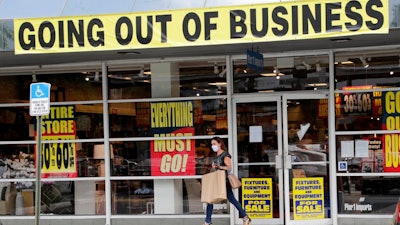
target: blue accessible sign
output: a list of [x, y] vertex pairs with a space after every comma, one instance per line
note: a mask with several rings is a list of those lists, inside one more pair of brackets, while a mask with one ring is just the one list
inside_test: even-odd
[[48, 83], [32, 83], [30, 86], [30, 115], [33, 116], [37, 116], [48, 115], [50, 112], [50, 91], [51, 85]]
[[264, 62], [263, 55], [257, 52], [251, 51], [252, 50], [247, 50], [247, 66], [248, 68], [256, 70], [260, 72], [264, 71]]

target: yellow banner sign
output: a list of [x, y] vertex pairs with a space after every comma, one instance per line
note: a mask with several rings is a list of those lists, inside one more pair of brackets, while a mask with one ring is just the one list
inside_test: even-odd
[[[64, 143], [56, 142], [54, 143], [46, 143], [42, 144], [41, 154], [42, 160], [42, 177], [77, 177], [76, 143]], [[58, 141], [75, 140], [76, 136], [75, 110], [75, 106], [52, 106], [50, 109], [50, 114], [43, 117], [41, 130], [42, 134], [42, 140]]]
[[323, 1], [296, 1], [262, 4], [179, 10], [103, 15], [78, 16], [72, 17], [14, 19], [15, 43], [15, 53], [20, 54], [117, 50], [176, 47], [183, 46], [200, 46], [214, 44], [230, 44], [320, 38], [376, 33], [388, 33], [389, 25], [388, 0], [327, 0]]

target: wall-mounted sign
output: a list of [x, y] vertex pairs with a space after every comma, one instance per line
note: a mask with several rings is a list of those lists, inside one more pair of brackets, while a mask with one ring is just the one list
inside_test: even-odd
[[39, 116], [48, 115], [50, 112], [50, 92], [51, 84], [47, 83], [32, 83], [30, 86], [30, 115], [33, 116]]
[[263, 55], [257, 52], [251, 51], [252, 50], [247, 50], [247, 66], [248, 68], [262, 72], [264, 69], [264, 62]]
[[237, 5], [220, 7], [127, 13], [120, 14], [39, 18], [15, 19], [14, 26], [15, 54], [21, 54], [94, 51], [161, 48], [188, 46], [202, 46], [280, 41], [338, 37], [371, 33], [376, 34], [387, 34], [389, 30], [389, 0], [370, 1], [362, 0], [325, 0], [323, 1], [289, 1], [247, 5]]

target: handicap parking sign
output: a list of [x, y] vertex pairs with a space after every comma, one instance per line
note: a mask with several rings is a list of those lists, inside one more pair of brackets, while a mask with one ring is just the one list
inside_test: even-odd
[[48, 83], [32, 83], [30, 86], [30, 115], [33, 116], [37, 116], [48, 115], [50, 112], [50, 91], [51, 85]]

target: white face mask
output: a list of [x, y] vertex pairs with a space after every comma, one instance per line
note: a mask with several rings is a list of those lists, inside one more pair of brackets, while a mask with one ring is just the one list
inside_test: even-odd
[[211, 146], [213, 151], [216, 152], [220, 149], [219, 148], [217, 145], [213, 145]]

